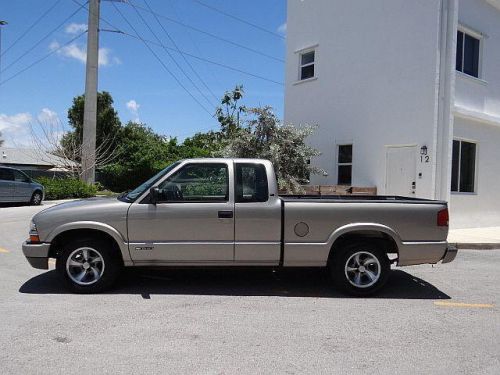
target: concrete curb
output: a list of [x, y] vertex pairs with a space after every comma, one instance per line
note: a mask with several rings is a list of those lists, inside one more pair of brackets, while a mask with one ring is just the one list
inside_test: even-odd
[[450, 242], [449, 244], [456, 246], [458, 250], [500, 250], [500, 243], [456, 243]]

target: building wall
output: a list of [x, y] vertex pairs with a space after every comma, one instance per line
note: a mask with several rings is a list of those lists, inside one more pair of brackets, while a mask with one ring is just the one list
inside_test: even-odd
[[500, 8], [492, 6], [489, 2], [482, 0], [460, 0], [459, 11], [459, 24], [483, 35], [481, 39], [480, 79], [456, 73], [455, 101], [454, 138], [468, 140], [477, 143], [476, 164], [476, 191], [472, 193], [451, 193], [450, 204], [451, 213], [450, 223], [453, 228], [490, 226], [500, 226], [500, 199], [498, 199], [498, 177], [500, 173]]
[[[336, 144], [353, 143], [353, 186], [376, 186], [380, 194], [385, 194], [386, 162], [386, 145], [405, 145], [427, 146], [431, 163], [421, 163], [417, 154], [417, 181], [416, 197], [449, 199], [450, 203], [452, 228], [500, 225], [500, 201], [495, 183], [500, 173], [500, 0], [359, 0], [355, 1], [333, 0], [288, 0], [288, 22], [285, 100], [285, 121], [297, 124], [317, 124], [319, 128], [309, 142], [323, 153], [313, 163], [328, 171], [328, 176], [312, 176], [312, 184], [335, 184], [337, 180], [336, 169]], [[475, 193], [450, 193], [451, 157], [451, 143], [453, 138], [477, 142], [477, 173]], [[457, 19], [459, 25], [482, 34], [481, 73], [479, 80], [454, 71]], [[316, 79], [298, 83], [300, 51], [313, 45], [316, 51]], [[453, 114], [447, 111], [451, 106]]]
[[457, 117], [454, 122], [454, 137], [460, 139], [468, 140], [477, 143], [476, 159], [476, 189], [475, 193], [452, 193], [450, 203], [450, 225], [454, 228], [475, 227], [496, 226], [500, 226], [500, 201], [499, 197], [500, 185], [499, 179], [500, 173], [500, 127]]
[[459, 107], [496, 117], [500, 120], [500, 9], [494, 7], [484, 0], [460, 0], [459, 7], [459, 23], [484, 35], [481, 39], [482, 46], [481, 61], [481, 79], [477, 79], [457, 72], [455, 99], [455, 104]]
[[[431, 163], [418, 165], [418, 172], [422, 173], [422, 178], [417, 181], [416, 195], [422, 197], [433, 197], [433, 165], [435, 152], [432, 148], [437, 117], [437, 75], [439, 56], [440, 0], [415, 1], [387, 0], [370, 1], [316, 0], [288, 0], [288, 20], [285, 110], [285, 121], [297, 124], [318, 124], [319, 128], [311, 139], [312, 145], [321, 150], [322, 156], [312, 162], [329, 171], [327, 177], [313, 176], [311, 182], [315, 184], [336, 184], [336, 144], [353, 142], [353, 186], [376, 186], [382, 195], [385, 190], [385, 145], [413, 144], [419, 148], [424, 145], [428, 147]], [[316, 45], [316, 80], [298, 83], [298, 50]]]

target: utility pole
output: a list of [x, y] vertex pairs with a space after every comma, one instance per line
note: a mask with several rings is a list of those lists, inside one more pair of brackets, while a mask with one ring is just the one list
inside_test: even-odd
[[98, 68], [99, 30], [99, 12], [100, 0], [89, 0], [89, 9], [87, 39], [87, 51], [86, 70], [85, 93], [84, 114], [83, 129], [83, 138], [81, 152], [82, 174], [81, 179], [87, 183], [95, 183], [96, 147], [97, 108], [97, 90]]

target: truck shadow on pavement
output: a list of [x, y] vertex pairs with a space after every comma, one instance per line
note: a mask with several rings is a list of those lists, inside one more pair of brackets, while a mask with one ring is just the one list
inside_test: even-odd
[[[346, 298], [346, 296], [336, 291], [333, 286], [326, 271], [321, 269], [284, 269], [280, 270], [264, 269], [174, 269], [162, 270], [146, 269], [127, 269], [115, 287], [104, 294], [139, 294], [145, 299], [149, 299], [151, 295], [212, 295], [235, 296], [268, 296], [291, 297]], [[429, 283], [404, 271], [398, 270], [392, 270], [389, 281], [381, 292], [370, 298], [415, 299], [451, 299], [448, 295]], [[52, 270], [34, 277], [23, 284], [19, 290], [20, 293], [33, 294], [65, 294], [69, 293], [62, 284], [56, 272]]]

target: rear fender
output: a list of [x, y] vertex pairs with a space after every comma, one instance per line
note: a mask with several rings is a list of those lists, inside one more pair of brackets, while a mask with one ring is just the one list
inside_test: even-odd
[[355, 232], [366, 231], [378, 232], [383, 233], [387, 235], [394, 240], [397, 246], [398, 250], [402, 247], [402, 241], [399, 235], [391, 228], [387, 226], [381, 224], [373, 223], [357, 223], [355, 224], [348, 224], [344, 226], [337, 228], [329, 237], [327, 243], [329, 248], [332, 248], [336, 240], [343, 235]]

